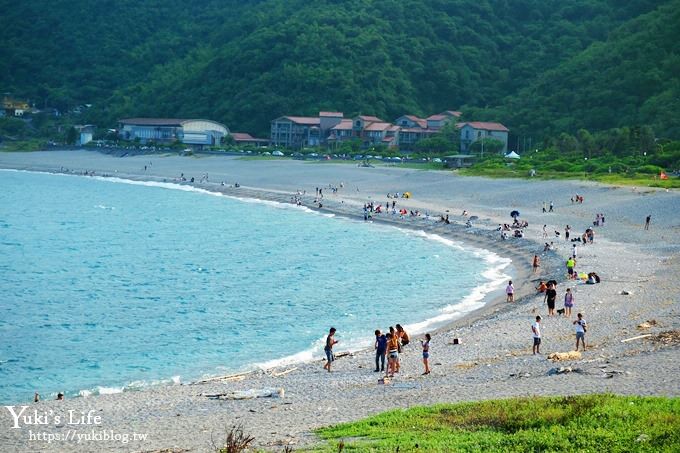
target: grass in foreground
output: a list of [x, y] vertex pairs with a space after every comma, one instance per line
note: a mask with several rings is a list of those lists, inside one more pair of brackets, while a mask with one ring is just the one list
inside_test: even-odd
[[450, 404], [391, 411], [360, 421], [321, 429], [317, 432], [327, 443], [311, 451], [338, 452], [340, 442], [344, 444], [342, 451], [389, 452], [491, 451], [534, 452], [560, 451], [621, 452], [627, 451], [656, 452], [680, 451], [680, 398], [648, 397], [625, 397], [606, 394], [568, 397], [519, 398], [471, 403]]

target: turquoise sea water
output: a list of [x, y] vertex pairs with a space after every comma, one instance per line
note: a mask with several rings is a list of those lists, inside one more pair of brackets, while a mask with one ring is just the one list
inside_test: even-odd
[[30, 401], [35, 390], [47, 398], [63, 390], [68, 396], [122, 391], [162, 382], [185, 382], [206, 376], [321, 357], [324, 335], [332, 324], [338, 329], [339, 351], [370, 346], [373, 329], [401, 323], [420, 333], [479, 305], [484, 294], [500, 285], [507, 261], [487, 252], [466, 250], [446, 240], [421, 233], [318, 214], [292, 205], [250, 201], [212, 195], [191, 187], [0, 170], [0, 403]]

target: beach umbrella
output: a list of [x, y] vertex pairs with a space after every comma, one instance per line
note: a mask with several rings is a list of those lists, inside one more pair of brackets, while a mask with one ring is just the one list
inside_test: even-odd
[[520, 212], [516, 210], [514, 210], [510, 213], [511, 217], [516, 218], [520, 216]]
[[506, 155], [505, 154], [505, 158], [512, 159], [520, 159], [520, 157], [516, 152], [512, 151]]

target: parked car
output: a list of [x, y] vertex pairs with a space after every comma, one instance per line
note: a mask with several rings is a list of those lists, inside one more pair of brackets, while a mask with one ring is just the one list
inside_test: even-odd
[[284, 156], [284, 153], [278, 150], [276, 150], [272, 152], [272, 155], [275, 156], [280, 156], [278, 157]]

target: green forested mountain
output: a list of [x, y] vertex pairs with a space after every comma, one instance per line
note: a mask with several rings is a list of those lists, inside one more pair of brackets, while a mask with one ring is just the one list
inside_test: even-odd
[[524, 134], [543, 135], [586, 128], [594, 130], [627, 125], [652, 125], [659, 134], [680, 137], [677, 115], [671, 115], [679, 100], [678, 40], [680, 0], [653, 1], [577, 0], [570, 1], [542, 0], [322, 0], [314, 2], [295, 0], [36, 0], [23, 2], [0, 0], [0, 45], [0, 90], [60, 108], [83, 103], [93, 103], [89, 119], [101, 125], [112, 125], [121, 116], [206, 117], [224, 122], [233, 129], [266, 134], [270, 120], [282, 114], [311, 114], [328, 109], [376, 115], [392, 120], [404, 113], [426, 115], [448, 109], [461, 109], [479, 119], [495, 119]]

